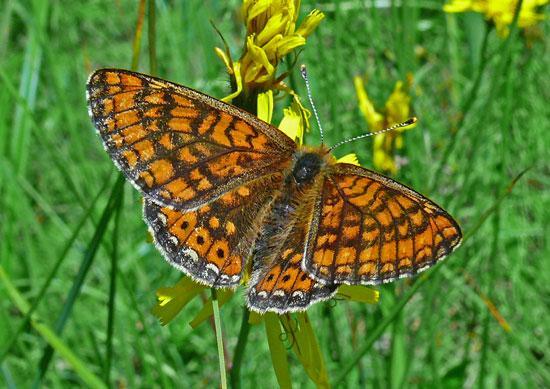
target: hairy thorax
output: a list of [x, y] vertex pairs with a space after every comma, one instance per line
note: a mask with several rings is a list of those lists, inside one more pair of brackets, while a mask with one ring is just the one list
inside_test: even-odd
[[284, 174], [284, 182], [280, 191], [276, 194], [266, 221], [256, 241], [253, 256], [253, 270], [263, 267], [269, 267], [271, 263], [280, 257], [280, 252], [286, 245], [289, 239], [298, 240], [305, 238], [301, 236], [289, 237], [289, 234], [305, 230], [292, 224], [296, 222], [305, 223], [309, 222], [307, 215], [311, 214], [312, 208], [315, 204], [314, 198], [322, 183], [325, 171], [335, 164], [335, 159], [324, 146], [316, 147], [301, 146], [294, 155], [293, 162], [289, 169]]

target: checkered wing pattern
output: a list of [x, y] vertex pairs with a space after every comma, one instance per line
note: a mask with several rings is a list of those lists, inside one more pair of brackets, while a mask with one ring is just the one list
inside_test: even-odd
[[306, 245], [306, 254], [302, 266], [312, 277], [324, 283], [365, 284], [377, 284], [412, 275], [428, 268], [449, 254], [461, 242], [461, 231], [456, 222], [440, 207], [420, 194], [390, 179], [358, 166], [340, 163], [331, 167], [327, 173], [313, 214]]
[[87, 85], [88, 101], [92, 119], [103, 141], [104, 146], [115, 163], [131, 182], [150, 200], [158, 204], [182, 210], [194, 210], [238, 187], [274, 171], [279, 163], [290, 159], [296, 147], [293, 141], [277, 129], [244, 111], [188, 88], [146, 75], [117, 69], [104, 69], [94, 72], [90, 77]]
[[220, 287], [233, 287], [238, 285], [243, 275], [246, 261], [249, 257], [255, 240], [263, 222], [269, 214], [273, 200], [273, 193], [278, 191], [282, 185], [283, 177], [281, 173], [275, 172], [226, 193], [216, 200], [194, 211], [182, 211], [159, 205], [145, 199], [144, 208], [144, 218], [150, 229], [157, 246], [170, 264], [182, 271], [196, 281], [209, 286]]

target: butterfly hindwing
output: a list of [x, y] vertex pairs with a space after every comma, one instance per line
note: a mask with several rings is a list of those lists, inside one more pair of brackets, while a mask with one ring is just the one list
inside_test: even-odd
[[92, 119], [110, 156], [130, 181], [148, 198], [159, 204], [183, 210], [193, 210], [218, 197], [222, 194], [259, 177], [272, 172], [277, 164], [290, 158], [296, 146], [293, 141], [277, 129], [244, 111], [188, 88], [146, 75], [117, 69], [101, 69], [90, 76], [87, 86], [88, 102]]
[[[325, 285], [310, 277], [308, 273], [301, 268], [303, 252], [303, 235], [296, 228], [292, 232], [285, 241], [284, 250], [278, 252], [276, 258], [267, 268], [263, 267], [256, 268], [249, 283], [247, 295], [247, 304], [250, 309], [260, 313], [269, 311], [281, 314], [289, 312], [306, 310], [313, 303], [329, 299], [335, 294], [338, 285]], [[293, 237], [302, 235], [301, 243]]]
[[156, 244], [169, 262], [195, 280], [208, 286], [231, 287], [238, 285], [243, 274], [245, 262], [249, 255], [259, 227], [269, 211], [273, 193], [280, 189], [282, 178], [280, 173], [273, 174], [256, 180], [224, 194], [216, 200], [194, 211], [180, 211], [158, 205], [146, 198], [144, 204], [144, 217], [155, 240]]
[[326, 175], [313, 215], [307, 241], [306, 257], [301, 266], [315, 278], [326, 283], [365, 284], [376, 284], [415, 274], [431, 266], [451, 252], [461, 241], [461, 232], [455, 221], [442, 209], [433, 202], [414, 191], [390, 179], [358, 166], [340, 163], [334, 165]]

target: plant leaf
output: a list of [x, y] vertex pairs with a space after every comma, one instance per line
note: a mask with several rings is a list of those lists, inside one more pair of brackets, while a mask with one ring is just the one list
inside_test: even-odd
[[292, 387], [288, 361], [287, 351], [281, 339], [281, 335], [282, 333], [280, 324], [277, 315], [273, 313], [266, 313], [264, 316], [264, 320], [268, 342], [269, 347], [274, 370], [276, 375], [279, 386], [284, 389]]

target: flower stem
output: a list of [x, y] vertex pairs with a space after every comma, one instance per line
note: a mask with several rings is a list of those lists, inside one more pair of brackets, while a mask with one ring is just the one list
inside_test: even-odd
[[215, 328], [217, 344], [219, 364], [221, 384], [222, 389], [227, 389], [227, 382], [225, 362], [223, 342], [223, 336], [221, 326], [220, 314], [218, 301], [217, 297], [217, 293], [215, 288], [211, 288], [212, 302], [213, 311]]
[[238, 340], [236, 347], [230, 374], [231, 386], [234, 389], [240, 387], [240, 371], [242, 362], [250, 328], [249, 320], [250, 312], [245, 305], [243, 308], [243, 312], [240, 330]]
[[149, 0], [148, 5], [148, 32], [149, 54], [149, 62], [150, 70], [151, 74], [157, 74], [157, 67], [156, 44], [156, 30], [155, 7], [155, 0]]

